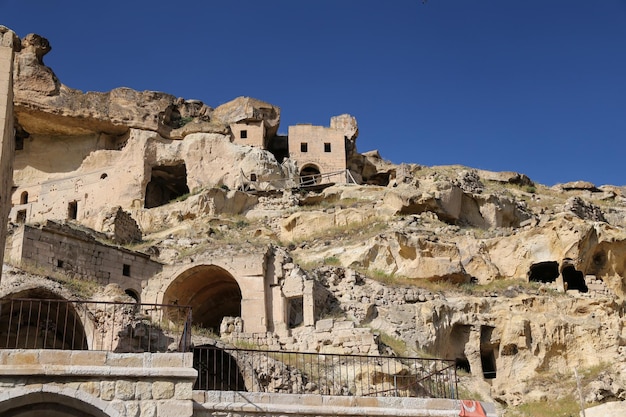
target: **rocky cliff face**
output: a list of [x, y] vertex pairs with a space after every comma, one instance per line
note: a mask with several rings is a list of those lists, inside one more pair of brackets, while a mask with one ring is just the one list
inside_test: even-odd
[[[383, 160], [377, 152], [351, 154], [348, 165], [362, 185], [336, 185], [317, 192], [297, 190], [294, 183], [265, 192], [237, 192], [240, 172], [251, 172], [268, 180], [288, 180], [294, 169], [288, 164], [279, 164], [268, 151], [232, 144], [229, 135], [229, 124], [250, 118], [263, 119], [268, 133], [277, 131], [280, 109], [254, 99], [237, 100], [217, 108], [155, 92], [139, 92], [124, 88], [105, 93], [85, 93], [63, 86], [42, 58], [50, 48], [48, 41], [34, 34], [22, 40], [15, 67], [15, 109], [18, 139], [29, 143], [16, 160], [15, 185], [45, 184], [72, 177], [71, 189], [97, 183], [104, 195], [90, 206], [91, 216], [74, 220], [102, 231], [112, 207], [124, 207], [143, 230], [145, 245], [162, 262], [171, 264], [185, 257], [189, 247], [209, 244], [234, 246], [249, 241], [283, 247], [329, 294], [320, 316], [338, 314], [369, 335], [384, 334], [405, 344], [407, 354], [428, 354], [452, 359], [473, 378], [473, 388], [506, 406], [562, 396], [559, 384], [537, 387], [538, 378], [546, 373], [571, 377], [571, 370], [603, 367], [602, 377], [585, 386], [588, 402], [625, 397], [624, 367], [605, 366], [624, 362], [624, 297], [626, 293], [626, 189], [580, 182], [546, 187], [519, 173], [495, 173], [463, 167], [427, 167], [414, 164], [395, 165]], [[179, 201], [148, 207], [137, 204], [151, 177], [170, 178], [178, 175], [174, 167], [184, 159], [187, 190]], [[282, 347], [309, 349], [329, 341], [312, 340], [312, 331], [300, 328]], [[374, 348], [373, 337], [363, 337], [367, 352]], [[347, 130], [356, 125], [349, 120], [334, 121]], [[55, 215], [43, 210], [39, 217]], [[77, 152], [63, 152], [69, 146]], [[46, 200], [42, 190], [38, 201]]]

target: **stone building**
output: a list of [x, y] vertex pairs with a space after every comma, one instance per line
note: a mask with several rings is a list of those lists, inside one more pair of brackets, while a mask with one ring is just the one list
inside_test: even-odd
[[[17, 228], [9, 237], [6, 247], [6, 257], [12, 264], [26, 269], [33, 268], [48, 274], [58, 272], [81, 279], [92, 280], [102, 285], [117, 284], [129, 295], [140, 302], [143, 286], [163, 269], [163, 265], [150, 259], [148, 255], [109, 244], [103, 243], [96, 238], [97, 233], [84, 231], [69, 225], [51, 221], [47, 222], [38, 228], [27, 224]], [[101, 240], [107, 236], [99, 236]]]
[[302, 185], [309, 185], [327, 182], [336, 182], [343, 183], [347, 181], [345, 171], [347, 167], [346, 140], [343, 132], [336, 129], [310, 125], [289, 126], [289, 157], [297, 162]]

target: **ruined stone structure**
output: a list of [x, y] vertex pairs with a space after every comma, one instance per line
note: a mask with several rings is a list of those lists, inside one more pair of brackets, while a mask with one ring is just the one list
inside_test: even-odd
[[117, 284], [129, 295], [140, 302], [142, 289], [148, 281], [161, 271], [163, 267], [161, 263], [151, 260], [148, 255], [99, 242], [94, 235], [60, 223], [49, 221], [39, 228], [24, 224], [12, 233], [6, 247], [7, 257], [12, 264], [28, 269], [33, 268], [50, 273], [59, 272], [83, 279], [95, 281], [102, 285]]

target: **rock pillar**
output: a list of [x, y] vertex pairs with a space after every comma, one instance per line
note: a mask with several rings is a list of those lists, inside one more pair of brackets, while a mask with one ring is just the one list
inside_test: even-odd
[[11, 206], [11, 197], [15, 140], [13, 105], [13, 65], [15, 48], [19, 46], [19, 40], [14, 32], [3, 26], [0, 26], [0, 140], [0, 249], [0, 267], [3, 261], [6, 236], [6, 225]]

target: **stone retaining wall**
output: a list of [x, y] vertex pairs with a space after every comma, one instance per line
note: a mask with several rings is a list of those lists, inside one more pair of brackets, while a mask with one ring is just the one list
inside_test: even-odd
[[[314, 416], [354, 417], [372, 416], [425, 417], [429, 416], [452, 417], [458, 417], [460, 412], [460, 402], [455, 400], [420, 398], [335, 396], [324, 396], [312, 394], [304, 394], [300, 395], [215, 391], [194, 391], [194, 417], [214, 417], [218, 416], [241, 417], [264, 416], [262, 417], [295, 416], [303, 417]], [[495, 407], [489, 403], [481, 403], [488, 417], [497, 417]]]
[[192, 389], [197, 373], [193, 367], [193, 355], [189, 353], [158, 353], [124, 354], [96, 351], [18, 350], [0, 350], [0, 416], [26, 408], [37, 409], [39, 403], [44, 410], [60, 412], [69, 409], [73, 412], [98, 417], [189, 417], [193, 416]]

